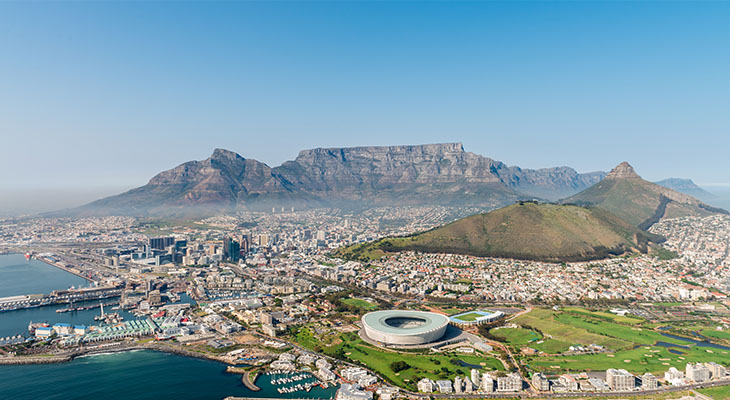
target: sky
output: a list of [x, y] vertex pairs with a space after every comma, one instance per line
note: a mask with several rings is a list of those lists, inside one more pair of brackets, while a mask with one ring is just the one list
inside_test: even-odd
[[207, 158], [215, 148], [226, 148], [276, 167], [305, 148], [461, 142], [470, 151], [528, 169], [567, 165], [581, 171], [609, 170], [624, 159], [649, 181], [672, 177], [689, 178], [706, 187], [730, 187], [730, 51], [730, 3], [716, 2], [302, 2], [0, 2], [0, 212], [63, 208], [145, 184], [155, 174], [189, 160]]

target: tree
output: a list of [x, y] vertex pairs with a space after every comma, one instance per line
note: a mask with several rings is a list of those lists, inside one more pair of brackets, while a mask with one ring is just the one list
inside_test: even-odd
[[390, 367], [393, 372], [399, 372], [407, 369], [411, 366], [404, 361], [395, 361], [390, 364]]

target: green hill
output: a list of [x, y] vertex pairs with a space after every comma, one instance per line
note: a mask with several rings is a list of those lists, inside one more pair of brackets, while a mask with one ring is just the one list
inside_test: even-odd
[[407, 237], [387, 238], [374, 242], [351, 246], [338, 250], [336, 255], [350, 259], [365, 260], [378, 257], [386, 253], [405, 251], [409, 250], [430, 253], [453, 253], [479, 256], [551, 261], [578, 261], [604, 258], [634, 250], [646, 252], [651, 243], [662, 239], [642, 231], [605, 210], [595, 207], [587, 208], [570, 205], [538, 204], [527, 202], [512, 205], [483, 214], [474, 215], [426, 232]]
[[704, 216], [716, 213], [727, 213], [727, 211], [709, 206], [690, 196], [644, 180], [639, 176], [629, 164], [624, 162], [617, 166], [601, 181], [587, 189], [575, 195], [561, 201], [562, 204], [573, 204], [585, 206], [596, 206], [607, 210], [642, 230], [646, 230], [661, 219], [685, 216]]

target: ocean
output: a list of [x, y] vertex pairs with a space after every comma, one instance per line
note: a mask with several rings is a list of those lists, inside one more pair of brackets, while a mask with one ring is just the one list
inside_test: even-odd
[[81, 357], [68, 363], [58, 364], [0, 366], [0, 400], [69, 400], [98, 399], [111, 400], [162, 400], [166, 399], [183, 400], [221, 400], [228, 396], [252, 397], [301, 398], [333, 398], [336, 388], [324, 389], [316, 387], [309, 392], [279, 394], [268, 382], [268, 376], [261, 376], [256, 383], [263, 389], [258, 392], [251, 391], [242, 384], [241, 375], [225, 373], [226, 365], [218, 362], [146, 350], [130, 351]]
[[[328, 399], [333, 398], [336, 390], [333, 386], [327, 389], [316, 387], [309, 392], [298, 392], [280, 395], [270, 383], [270, 376], [262, 375], [255, 383], [263, 389], [255, 393], [242, 384], [241, 375], [227, 373], [225, 364], [215, 361], [193, 358], [147, 350], [127, 351], [80, 357], [68, 363], [23, 365], [0, 365], [0, 400], [51, 400], [55, 399], [156, 400], [170, 399], [181, 400], [220, 400], [228, 396], [295, 399], [303, 398]], [[0, 297], [36, 293], [48, 293], [53, 290], [86, 285], [86, 280], [37, 260], [26, 261], [22, 254], [0, 255]], [[56, 308], [65, 308], [64, 304], [14, 311], [0, 312], [0, 337], [22, 334], [26, 335], [29, 321], [54, 323], [65, 322], [76, 324], [94, 324], [93, 316], [99, 313], [98, 309], [65, 313], [55, 313]], [[135, 317], [128, 312], [118, 311], [127, 320]], [[180, 301], [192, 302], [188, 296], [183, 294]], [[104, 303], [114, 301], [108, 298]]]

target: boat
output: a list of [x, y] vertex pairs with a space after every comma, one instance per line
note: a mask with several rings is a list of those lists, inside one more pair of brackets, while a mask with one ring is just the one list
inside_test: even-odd
[[32, 253], [28, 252], [24, 254], [26, 255], [25, 256], [26, 260], [30, 260], [32, 257]]

